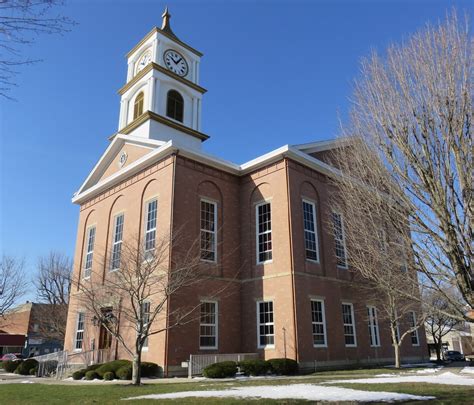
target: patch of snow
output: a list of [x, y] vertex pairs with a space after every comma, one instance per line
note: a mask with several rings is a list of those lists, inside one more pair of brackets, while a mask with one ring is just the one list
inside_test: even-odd
[[352, 383], [359, 384], [365, 384], [396, 383], [404, 383], [408, 382], [410, 383], [414, 382], [439, 384], [450, 385], [455, 385], [474, 386], [474, 379], [466, 376], [459, 375], [449, 372], [444, 372], [444, 373], [433, 375], [400, 375], [388, 377], [380, 377], [356, 379], [342, 380], [326, 382], [324, 384]]
[[409, 371], [412, 373], [421, 374], [432, 374], [436, 373], [442, 369], [444, 367], [439, 367], [441, 368], [429, 368], [418, 370], [413, 370]]
[[469, 367], [465, 367], [459, 372], [463, 373], [474, 374], [474, 367], [468, 366]]
[[205, 398], [217, 397], [222, 398], [254, 398], [277, 399], [300, 399], [314, 401], [352, 401], [375, 402], [386, 402], [416, 400], [430, 400], [435, 398], [428, 396], [418, 396], [406, 394], [387, 392], [373, 392], [343, 388], [335, 387], [329, 387], [312, 384], [293, 384], [291, 385], [257, 386], [240, 387], [223, 390], [193, 391], [178, 392], [165, 394], [155, 394], [126, 398], [126, 400], [151, 399], [168, 399], [198, 397]]

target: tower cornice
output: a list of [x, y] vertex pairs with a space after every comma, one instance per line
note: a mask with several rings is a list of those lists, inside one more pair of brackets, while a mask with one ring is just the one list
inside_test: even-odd
[[192, 136], [202, 141], [209, 139], [209, 135], [203, 133], [195, 130], [184, 125], [180, 123], [158, 114], [151, 111], [145, 111], [143, 114], [123, 128], [108, 138], [112, 141], [117, 134], [123, 134], [127, 135], [144, 123], [149, 120], [153, 120], [162, 124], [163, 124]]
[[118, 94], [122, 95], [149, 72], [154, 69], [182, 83], [203, 94], [207, 92], [206, 89], [180, 76], [161, 66], [154, 62], [151, 62], [137, 74], [128, 82], [124, 86], [118, 90]]
[[126, 56], [128, 58], [135, 52], [151, 37], [155, 34], [158, 33], [165, 36], [176, 43], [199, 57], [203, 57], [203, 54], [185, 43], [178, 39], [176, 36], [172, 35], [165, 31], [155, 26], [151, 31], [142, 38], [142, 40], [127, 53]]

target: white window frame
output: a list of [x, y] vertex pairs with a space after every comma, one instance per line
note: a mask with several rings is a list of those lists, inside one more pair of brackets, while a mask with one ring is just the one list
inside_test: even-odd
[[[79, 352], [83, 350], [84, 337], [85, 333], [85, 312], [81, 311], [80, 310], [77, 314], [76, 319], [76, 328], [74, 336], [74, 351]], [[80, 339], [81, 344], [80, 348], [77, 347], [77, 343]], [[79, 329], [80, 323], [82, 323], [82, 329]], [[78, 338], [79, 333], [81, 334], [81, 338], [79, 339]]]
[[[336, 261], [339, 261], [339, 257], [337, 255], [337, 242], [339, 241], [344, 251], [345, 259], [345, 263], [344, 265], [340, 264], [337, 264], [337, 267], [343, 269], [348, 269], [348, 254], [346, 245], [345, 230], [345, 226], [343, 216], [340, 212], [334, 211], [331, 214], [332, 217], [333, 233], [335, 245], [334, 247], [335, 251]], [[336, 237], [336, 233], [334, 227], [334, 215], [338, 215], [340, 219], [341, 229], [342, 238], [341, 239], [337, 239]]]
[[[95, 242], [96, 230], [96, 225], [91, 225], [93, 226], [88, 227], [86, 231], [87, 236], [86, 247], [84, 262], [83, 279], [90, 279], [91, 275], [93, 263], [93, 255]], [[90, 259], [90, 267], [89, 264], [89, 257]], [[92, 243], [91, 241], [92, 238]]]
[[[146, 324], [144, 321], [143, 326], [144, 327], [150, 322], [151, 306], [151, 302], [149, 301], [143, 301], [142, 303], [143, 319], [144, 320], [146, 314], [148, 314], [148, 321]], [[142, 347], [143, 352], [144, 351], [148, 351], [149, 345], [149, 337], [148, 335]], [[143, 308], [146, 304], [148, 307], [148, 312], [144, 312]]]
[[[157, 226], [158, 212], [158, 199], [156, 197], [149, 199], [146, 203], [146, 211], [144, 220], [145, 224], [144, 245], [144, 255], [146, 259], [153, 257], [153, 253], [156, 247]], [[154, 201], [156, 204], [154, 223], [154, 227], [148, 228], [149, 223], [148, 218], [150, 211], [150, 206]], [[147, 237], [150, 233], [154, 232], [154, 240], [152, 248], [147, 249]]]
[[[354, 306], [352, 303], [348, 302], [342, 302], [341, 305], [341, 309], [343, 317], [343, 329], [344, 329], [345, 326], [351, 326], [353, 330], [354, 342], [353, 344], [346, 344], [345, 342], [345, 347], [357, 347], [357, 342], [356, 325], [354, 313]], [[351, 319], [352, 323], [347, 325], [344, 321], [344, 317], [343, 306], [345, 305], [350, 306], [351, 310]], [[343, 330], [344, 334], [343, 332], [344, 339], [345, 341], [346, 334], [344, 330]]]
[[[115, 271], [119, 270], [120, 266], [122, 249], [123, 238], [124, 222], [124, 214], [122, 211], [121, 213], [117, 213], [114, 217], [113, 233], [112, 238], [112, 244], [110, 262], [110, 271]], [[119, 265], [118, 267], [114, 267], [114, 250], [116, 246], [120, 246], [119, 260]], [[119, 216], [123, 218], [121, 226], [121, 236], [120, 240], [116, 241], [117, 229], [117, 224]]]
[[[214, 317], [215, 315], [215, 323], [201, 323], [201, 318], [200, 316], [199, 331], [199, 346], [200, 350], [217, 350], [218, 348], [218, 326], [219, 324], [218, 317], [219, 319], [218, 301], [208, 300], [201, 300], [200, 303], [203, 304], [214, 304], [215, 312]], [[215, 333], [215, 345], [213, 346], [202, 346], [201, 343], [201, 337], [204, 335], [201, 335], [201, 326], [210, 326], [214, 327]], [[206, 337], [210, 337], [207, 334]], [[201, 305], [200, 307], [200, 312], [201, 310]]]
[[[218, 217], [218, 206], [217, 202], [206, 198], [201, 198], [199, 207], [200, 213], [200, 259], [205, 262], [216, 263], [218, 259], [217, 243], [217, 239], [218, 233], [217, 235]], [[202, 225], [202, 203], [212, 204], [214, 208], [214, 231], [210, 231], [202, 228], [201, 223]], [[202, 236], [203, 232], [213, 235], [213, 243], [212, 250], [214, 253], [214, 260], [202, 258], [203, 251], [202, 246], [202, 240], [203, 242]]]
[[[255, 221], [256, 243], [256, 262], [258, 265], [261, 264], [271, 263], [273, 260], [273, 239], [272, 230], [273, 232], [272, 225], [272, 206], [271, 201], [263, 201], [255, 205]], [[259, 230], [259, 207], [263, 206], [268, 204], [270, 208], [270, 230], [265, 231], [260, 233]], [[271, 243], [271, 249], [267, 251], [260, 252], [259, 243], [259, 236], [269, 234]], [[260, 253], [266, 253], [270, 251], [271, 258], [266, 260], [260, 261]]]
[[[420, 346], [420, 342], [419, 338], [418, 329], [414, 329], [416, 330], [410, 333], [410, 338], [412, 346]], [[414, 311], [409, 311], [410, 315], [411, 315], [410, 320], [410, 328], [415, 327], [416, 325], [416, 312]], [[416, 337], [416, 339], [417, 343], [415, 345], [413, 342], [413, 338]]]
[[[313, 329], [313, 325], [318, 325], [318, 324], [323, 326], [324, 338], [324, 344], [316, 344], [315, 342], [313, 330], [312, 328], [313, 346], [313, 347], [318, 348], [326, 348], [328, 347], [327, 338], [327, 329], [326, 325], [325, 308], [325, 303], [323, 299], [311, 299], [311, 324]], [[313, 307], [312, 302], [317, 302], [321, 304], [322, 322], [317, 322], [313, 321]]]
[[[316, 206], [316, 202], [306, 199], [302, 199], [303, 234], [304, 238], [305, 259], [310, 262], [319, 263], [320, 259], [319, 249], [318, 230], [318, 223], [316, 213], [317, 215]], [[307, 231], [309, 233], [313, 233], [314, 235], [316, 249], [315, 251], [316, 255], [316, 259], [312, 259], [307, 257], [306, 236]], [[304, 216], [305, 212], [304, 208], [304, 204], [310, 205], [312, 210], [313, 220], [314, 231], [305, 228], [305, 221]]]
[[378, 312], [376, 306], [367, 305], [368, 315], [368, 324], [370, 344], [370, 347], [381, 347], [380, 338], [380, 333], [378, 319]]
[[[271, 349], [275, 348], [275, 315], [274, 300], [260, 300], [256, 302], [257, 326], [257, 347], [260, 349]], [[269, 303], [272, 302], [272, 322], [260, 323], [260, 303]], [[273, 334], [263, 335], [260, 334], [260, 326], [265, 326], [268, 325], [273, 325]], [[260, 340], [261, 336], [273, 336], [273, 344], [261, 345]]]

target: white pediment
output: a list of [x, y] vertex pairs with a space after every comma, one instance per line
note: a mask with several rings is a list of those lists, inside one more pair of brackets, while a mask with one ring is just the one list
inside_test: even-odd
[[115, 175], [124, 170], [135, 161], [142, 158], [157, 149], [163, 146], [165, 142], [149, 139], [134, 137], [127, 135], [118, 134], [114, 138], [75, 195], [82, 193], [111, 176]]

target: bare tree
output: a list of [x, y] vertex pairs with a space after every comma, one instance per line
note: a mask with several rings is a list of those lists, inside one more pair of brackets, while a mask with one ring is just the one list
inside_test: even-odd
[[24, 261], [5, 255], [1, 257], [0, 266], [0, 317], [3, 317], [7, 311], [13, 307], [22, 296], [26, 293], [27, 285], [24, 274]]
[[71, 286], [72, 262], [70, 258], [60, 253], [52, 251], [47, 255], [39, 258], [38, 263], [38, 273], [35, 281], [35, 285], [37, 289], [37, 297], [39, 301], [51, 304], [60, 304], [67, 305], [69, 301], [69, 295]]
[[357, 286], [377, 311], [376, 318], [384, 324], [389, 325], [392, 344], [394, 349], [395, 367], [399, 368], [401, 364], [400, 348], [403, 341], [406, 337], [416, 333], [417, 329], [423, 324], [423, 315], [419, 301], [420, 291], [416, 272], [410, 264], [404, 238], [400, 231], [404, 224], [399, 224], [398, 230], [392, 226], [392, 214], [393, 206], [385, 194], [372, 190], [371, 195], [372, 203], [370, 207], [365, 204], [365, 200], [361, 201], [356, 193], [348, 193], [348, 187], [363, 188], [367, 186], [357, 181], [348, 181], [347, 185], [341, 180], [336, 184], [339, 188], [332, 193], [330, 197], [331, 205], [334, 210], [332, 222], [335, 215], [341, 219], [337, 226], [333, 223], [329, 225], [335, 228], [343, 226], [344, 243], [347, 247], [347, 254], [345, 259], [358, 282]]
[[[112, 250], [110, 260], [101, 259], [101, 268], [116, 269], [103, 275], [102, 271], [93, 272], [84, 279], [74, 281], [78, 288], [78, 300], [94, 323], [103, 326], [121, 345], [133, 360], [132, 383], [139, 386], [141, 379], [140, 370], [142, 350], [149, 337], [196, 320], [199, 305], [182, 305], [173, 311], [168, 306], [171, 297], [184, 293], [195, 284], [207, 278], [200, 255], [198, 242], [189, 240], [184, 232], [175, 232], [172, 237], [157, 238], [154, 242], [154, 248], [146, 250], [142, 238], [136, 237], [122, 243], [120, 249]], [[207, 292], [212, 295], [223, 291]], [[172, 250], [173, 261], [169, 258]]]
[[40, 303], [48, 304], [50, 305], [41, 305], [37, 307], [38, 316], [42, 321], [38, 323], [40, 326], [40, 332], [43, 337], [54, 340], [63, 341], [65, 336], [69, 296], [71, 286], [72, 268], [72, 262], [70, 258], [60, 253], [52, 251], [49, 254], [38, 259], [38, 272], [34, 284], [37, 290], [37, 298]]
[[448, 315], [451, 311], [449, 302], [442, 296], [436, 292], [430, 291], [424, 298], [424, 304], [426, 316], [426, 320], [427, 332], [432, 338], [435, 346], [437, 361], [441, 361], [442, 343], [444, 335], [445, 336], [461, 323], [458, 319], [454, 319]]
[[[473, 105], [474, 42], [465, 24], [460, 23], [454, 11], [444, 22], [435, 27], [429, 25], [423, 30], [413, 35], [404, 44], [391, 46], [383, 57], [374, 52], [371, 56], [362, 60], [360, 77], [355, 83], [352, 109], [348, 125], [343, 128], [343, 134], [352, 141], [351, 147], [341, 147], [334, 158], [343, 173], [335, 182], [339, 192], [339, 198], [346, 202], [345, 215], [347, 230], [366, 225], [374, 232], [380, 218], [400, 240], [408, 265], [422, 275], [421, 280], [426, 286], [439, 292], [449, 304], [451, 316], [472, 321], [474, 305], [473, 242], [474, 180], [473, 137], [472, 129]], [[455, 300], [447, 292], [453, 287], [459, 291], [462, 300]], [[356, 270], [362, 270], [360, 262]]]
[[76, 23], [72, 20], [64, 16], [51, 14], [55, 8], [63, 4], [62, 0], [2, 0], [0, 3], [0, 95], [9, 99], [8, 93], [15, 84], [14, 79], [17, 73], [16, 68], [39, 61], [22, 56], [24, 46], [33, 44], [36, 36], [43, 34], [61, 34], [69, 31], [69, 27]]

